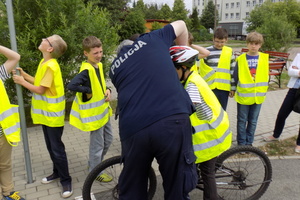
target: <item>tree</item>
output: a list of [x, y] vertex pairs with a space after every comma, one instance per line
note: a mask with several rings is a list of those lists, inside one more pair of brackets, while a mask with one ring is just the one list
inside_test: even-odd
[[299, 10], [300, 8], [300, 4], [294, 0], [286, 0], [282, 2], [273, 3], [270, 1], [265, 2], [265, 3], [251, 11], [250, 17], [245, 20], [249, 25], [247, 29], [248, 32], [256, 30], [262, 33], [265, 37], [265, 43], [262, 47], [266, 50], [286, 51], [290, 48], [292, 43], [296, 36], [295, 33], [300, 27], [300, 14]]
[[111, 17], [113, 24], [121, 22], [119, 21], [124, 19], [126, 14], [127, 14], [128, 7], [127, 5], [130, 0], [84, 0], [85, 3], [92, 3], [92, 4], [97, 6], [102, 9], [105, 8], [108, 10], [111, 15]]
[[248, 25], [247, 31], [251, 31], [256, 29], [258, 27], [262, 26], [262, 24], [265, 20], [263, 19], [269, 17], [269, 13], [273, 13], [276, 15], [285, 15], [290, 23], [291, 23], [297, 27], [297, 30], [300, 30], [300, 3], [295, 0], [286, 0], [283, 2], [279, 2], [273, 3], [269, 0], [264, 3], [261, 6], [257, 7], [250, 12], [250, 17], [245, 20], [247, 21]]
[[172, 11], [168, 5], [169, 4], [163, 4], [160, 10], [158, 11], [157, 16], [158, 14], [157, 19], [167, 20], [170, 20], [172, 16]]
[[152, 23], [152, 27], [151, 31], [159, 29], [163, 27], [159, 22], [156, 21]]
[[[202, 25], [207, 29], [212, 28], [210, 29], [214, 29], [215, 23], [215, 19], [218, 19], [218, 13], [215, 12], [215, 6], [213, 2], [214, 1], [209, 1], [202, 14], [200, 20], [201, 25]], [[217, 16], [214, 15], [216, 14]]]
[[262, 47], [262, 50], [286, 52], [291, 48], [293, 42], [296, 36], [296, 29], [294, 25], [288, 21], [287, 16], [285, 15], [278, 15], [274, 13], [269, 13], [269, 17], [263, 18], [263, 22], [261, 27], [258, 27], [256, 31], [262, 33], [264, 36], [264, 43]]
[[183, 0], [174, 0], [174, 3], [172, 11], [172, 21], [181, 20], [185, 21], [185, 22], [187, 26], [189, 30], [191, 25], [191, 20], [188, 18], [187, 13], [188, 15], [188, 11], [185, 7], [185, 4]]
[[157, 4], [147, 4], [147, 9], [144, 10], [145, 14], [145, 19], [159, 19], [157, 18], [158, 16], [158, 10], [159, 12]]
[[[20, 66], [31, 75], [34, 75], [37, 67], [42, 56], [37, 48], [41, 42], [42, 38], [55, 34], [61, 35], [68, 45], [68, 50], [59, 60], [65, 86], [68, 82], [78, 72], [81, 62], [85, 59], [83, 55], [81, 44], [83, 39], [87, 36], [94, 35], [100, 38], [103, 43], [104, 55], [103, 59], [105, 71], [108, 71], [109, 65], [109, 59], [113, 54], [119, 38], [117, 34], [118, 28], [111, 25], [110, 15], [106, 9], [100, 9], [90, 4], [86, 5], [80, 0], [41, 0], [37, 1], [25, 0], [16, 0], [13, 2], [16, 33], [17, 37], [18, 51], [21, 55]], [[0, 38], [0, 43], [9, 47], [9, 36], [7, 26], [1, 28], [1, 32], [7, 34]], [[7, 19], [6, 12], [2, 12], [0, 20], [0, 24], [7, 24]], [[30, 91], [23, 89], [25, 103], [29, 102]], [[10, 96], [14, 96], [15, 85], [10, 82], [9, 87]], [[66, 96], [71, 95], [69, 92]]]
[[127, 39], [132, 35], [138, 33], [140, 34], [145, 32], [145, 22], [143, 13], [139, 10], [133, 10], [129, 12], [129, 13], [125, 18], [125, 19], [119, 32], [121, 39]]
[[198, 16], [198, 12], [196, 8], [194, 8], [192, 13], [190, 17], [191, 21], [191, 29], [192, 31], [197, 30], [199, 30], [201, 26], [199, 17]]
[[188, 11], [186, 10], [184, 1], [182, 0], [174, 0], [174, 3], [172, 13], [172, 19], [173, 21], [180, 20], [184, 20], [184, 22], [187, 18]]

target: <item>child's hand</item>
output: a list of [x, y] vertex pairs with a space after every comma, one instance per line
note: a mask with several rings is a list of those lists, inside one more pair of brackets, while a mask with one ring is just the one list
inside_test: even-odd
[[235, 93], [235, 91], [230, 91], [229, 93], [229, 97], [232, 98], [234, 97]]
[[23, 85], [21, 84], [25, 81], [23, 76], [21, 76], [14, 74], [13, 77], [13, 81], [17, 84]]
[[108, 88], [105, 93], [106, 98], [105, 99], [106, 102], [110, 101], [111, 95], [110, 91]]
[[294, 66], [291, 67], [294, 69], [300, 69], [298, 67]]
[[18, 67], [17, 68], [12, 70], [13, 75], [17, 74], [17, 69], [22, 77], [25, 73], [22, 68]]
[[91, 94], [86, 93], [86, 95], [87, 99], [91, 99], [93, 95], [92, 96], [92, 92]]

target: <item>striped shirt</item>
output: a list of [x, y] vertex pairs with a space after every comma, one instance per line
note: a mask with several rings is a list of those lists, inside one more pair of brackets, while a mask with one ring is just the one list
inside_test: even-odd
[[[218, 65], [222, 51], [222, 49], [218, 49], [213, 46], [208, 46], [210, 47], [205, 48], [210, 51], [210, 55], [203, 59], [206, 64], [214, 69], [215, 69], [219, 66]], [[234, 81], [233, 76], [233, 72], [236, 64], [235, 63], [235, 58], [234, 54], [232, 54], [230, 67], [231, 79], [231, 90], [236, 90], [235, 82]]]
[[213, 116], [212, 110], [211, 109], [206, 103], [198, 90], [197, 86], [194, 83], [190, 82], [189, 82], [187, 86], [186, 90], [195, 106], [196, 110], [196, 114], [199, 120], [211, 120]]
[[[10, 77], [8, 73], [7, 72], [6, 67], [5, 69], [4, 65], [1, 65], [0, 68], [0, 78], [3, 82]], [[3, 130], [0, 124], [0, 138], [3, 134]]]

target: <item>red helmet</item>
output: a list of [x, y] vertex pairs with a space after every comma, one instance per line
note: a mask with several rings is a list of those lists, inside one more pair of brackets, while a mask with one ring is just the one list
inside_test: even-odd
[[176, 68], [180, 67], [181, 66], [185, 66], [189, 68], [193, 66], [195, 62], [196, 58], [199, 53], [198, 51], [188, 46], [172, 46], [169, 50], [171, 58]]

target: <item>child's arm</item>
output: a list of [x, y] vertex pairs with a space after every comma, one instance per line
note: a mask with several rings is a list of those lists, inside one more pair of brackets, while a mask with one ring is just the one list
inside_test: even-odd
[[14, 68], [16, 66], [20, 59], [20, 55], [14, 51], [5, 47], [0, 45], [0, 53], [4, 55], [7, 59], [4, 64], [5, 67], [7, 71], [7, 73], [10, 73]]
[[13, 77], [14, 82], [17, 84], [21, 85], [29, 90], [34, 93], [40, 94], [40, 95], [44, 94], [47, 88], [48, 87], [40, 86], [36, 86], [29, 82], [25, 80], [23, 76], [18, 75], [14, 74]]
[[75, 92], [79, 92], [83, 93], [90, 94], [92, 93], [90, 81], [88, 74], [88, 70], [83, 70], [73, 78], [70, 82], [67, 87], [68, 89]]
[[32, 84], [34, 84], [34, 82], [35, 78], [32, 76], [28, 74], [24, 71], [23, 70], [22, 68], [18, 67], [19, 68], [15, 68], [17, 69], [12, 71], [14, 75], [15, 73], [16, 75], [16, 70], [18, 70], [19, 71], [21, 76], [23, 76], [25, 80]]
[[288, 69], [288, 75], [291, 77], [296, 77], [296, 78], [300, 77], [300, 54], [297, 54], [291, 65]]
[[201, 59], [207, 57], [210, 53], [210, 51], [203, 47], [193, 44], [191, 44], [190, 47], [197, 50], [199, 53], [198, 55], [198, 59]]

